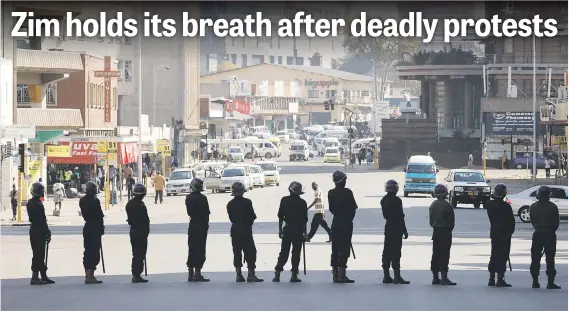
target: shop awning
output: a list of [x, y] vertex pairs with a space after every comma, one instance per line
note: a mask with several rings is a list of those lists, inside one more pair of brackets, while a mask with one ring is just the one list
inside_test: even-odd
[[61, 130], [36, 130], [36, 137], [33, 139], [29, 139], [28, 142], [31, 143], [48, 143], [61, 136], [65, 134], [65, 131]]

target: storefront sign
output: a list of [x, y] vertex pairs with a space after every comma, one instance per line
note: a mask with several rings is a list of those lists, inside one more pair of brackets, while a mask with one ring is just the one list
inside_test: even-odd
[[98, 151], [98, 143], [96, 142], [81, 142], [77, 143], [72, 141], [71, 146], [71, 156], [74, 157], [93, 157], [97, 155]]
[[551, 144], [554, 145], [567, 145], [567, 136], [552, 136], [551, 139]]
[[111, 64], [111, 56], [104, 56], [104, 70], [100, 71], [95, 71], [94, 74], [95, 77], [104, 77], [104, 122], [109, 123], [111, 122], [111, 98], [112, 94], [111, 90], [112, 86], [112, 78], [121, 78], [121, 71], [112, 71]]
[[328, 81], [319, 81], [307, 80], [305, 79], [304, 85], [309, 88], [328, 88], [339, 85], [339, 81], [334, 80]]
[[163, 154], [167, 155], [171, 155], [171, 148], [169, 140], [163, 139], [161, 139], [156, 141], [157, 151]]
[[250, 115], [250, 112], [251, 108], [250, 104], [243, 100], [233, 99], [235, 100], [230, 100], [226, 101], [226, 111], [230, 113], [233, 109], [233, 112], [237, 112], [244, 115]]
[[66, 145], [68, 146], [47, 146], [47, 156], [50, 157], [70, 157], [71, 152], [70, 151], [70, 146]]
[[533, 129], [534, 123], [538, 116], [539, 115], [531, 112], [507, 112], [503, 113], [487, 113], [486, 120], [486, 133], [490, 135], [529, 135], [533, 133]]
[[[98, 150], [99, 144], [96, 142], [73, 142], [69, 143], [62, 143], [62, 146], [57, 147], [67, 146], [70, 150], [71, 156], [66, 156], [66, 157], [48, 154], [48, 163], [71, 164], [93, 164], [96, 157], [98, 161], [105, 158], [106, 154], [99, 154]], [[138, 155], [138, 149], [136, 143], [111, 142], [116, 146], [115, 152], [109, 152], [108, 155], [112, 158], [118, 158], [120, 164], [126, 164], [136, 162]], [[107, 151], [109, 150], [107, 145]]]

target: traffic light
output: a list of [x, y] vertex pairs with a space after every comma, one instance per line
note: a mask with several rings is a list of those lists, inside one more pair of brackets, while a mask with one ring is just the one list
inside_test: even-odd
[[328, 101], [324, 101], [324, 104], [325, 110], [330, 110], [330, 105]]
[[333, 100], [331, 101], [330, 102], [330, 110], [334, 110], [334, 100]]
[[19, 170], [19, 172], [24, 172], [25, 154], [25, 145], [23, 144], [19, 144], [18, 149], [18, 153], [20, 157], [20, 163], [18, 168]]

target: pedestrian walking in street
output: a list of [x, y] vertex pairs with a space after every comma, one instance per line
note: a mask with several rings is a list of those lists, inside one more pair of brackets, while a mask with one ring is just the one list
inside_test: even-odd
[[468, 157], [468, 167], [469, 169], [473, 169], [473, 155], [471, 152]]
[[545, 158], [544, 162], [545, 168], [546, 178], [550, 178], [551, 166], [551, 162], [552, 162], [550, 158]]
[[65, 193], [65, 186], [61, 183], [59, 178], [58, 177], [57, 181], [52, 187], [54, 195], [55, 208], [53, 214], [55, 216], [59, 216], [61, 211], [62, 203], [64, 199]]
[[332, 177], [335, 187], [328, 192], [329, 211], [333, 214], [332, 227], [332, 243], [331, 264], [334, 283], [355, 283], [355, 281], [347, 277], [346, 272], [348, 259], [350, 255], [350, 251], [352, 247], [353, 221], [358, 207], [351, 189], [346, 188], [347, 175], [343, 172], [338, 170], [333, 173]]
[[[454, 210], [451, 204], [446, 200], [448, 193], [446, 186], [439, 184], [435, 186], [434, 193], [436, 200], [429, 206], [429, 221], [430, 225], [433, 229], [432, 239], [433, 243], [431, 265], [431, 269], [433, 276], [432, 285], [446, 285], [453, 286], [458, 284], [451, 281], [448, 277], [450, 255], [450, 251], [452, 243], [452, 233], [455, 223], [455, 217]], [[438, 277], [440, 272], [441, 278]]]
[[93, 182], [90, 181], [86, 183], [86, 195], [79, 200], [79, 205], [81, 210], [81, 214], [85, 221], [83, 229], [84, 253], [83, 260], [83, 264], [85, 271], [85, 284], [99, 284], [103, 282], [95, 278], [94, 273], [101, 259], [100, 252], [102, 245], [102, 235], [104, 235], [104, 215], [102, 210], [100, 201], [97, 196], [97, 185]]
[[133, 187], [133, 198], [127, 202], [125, 209], [127, 214], [127, 221], [130, 227], [129, 233], [132, 252], [131, 272], [132, 274], [132, 283], [146, 283], [149, 281], [141, 277], [144, 270], [146, 258], [150, 223], [147, 209], [143, 201], [144, 197], [146, 196], [147, 190], [145, 186], [139, 183]]
[[136, 183], [132, 175], [130, 173], [126, 179], [127, 195], [129, 201], [133, 196], [133, 189]]
[[[230, 231], [233, 253], [233, 262], [236, 272], [236, 282], [263, 282], [264, 280], [259, 278], [255, 275], [257, 252], [253, 236], [252, 227], [254, 222], [257, 218], [253, 208], [252, 201], [243, 197], [246, 189], [244, 185], [240, 182], [235, 182], [231, 188], [233, 199], [227, 203], [227, 211], [231, 225]], [[248, 269], [247, 279], [244, 278], [242, 273], [243, 259], [243, 255], [247, 263]]]
[[312, 219], [310, 232], [308, 234], [306, 238], [306, 242], [310, 242], [316, 233], [319, 227], [322, 226], [328, 235], [328, 239], [327, 243], [330, 243], [332, 240], [332, 232], [327, 223], [325, 219], [325, 210], [324, 205], [322, 199], [322, 193], [318, 186], [319, 185], [315, 182], [312, 183], [312, 188], [314, 191], [314, 200], [308, 208], [309, 209], [314, 206], [315, 213]]
[[[280, 276], [284, 266], [287, 262], [291, 253], [291, 266], [292, 264], [290, 283], [298, 283], [302, 281], [298, 278], [300, 260], [303, 242], [306, 237], [306, 226], [308, 221], [307, 208], [307, 202], [299, 196], [304, 193], [302, 185], [298, 182], [294, 181], [289, 186], [289, 195], [282, 198], [280, 204], [277, 216], [279, 220], [279, 237], [281, 240], [281, 248], [275, 268], [273, 282], [280, 282]], [[285, 225], [283, 229], [283, 222]]]
[[30, 225], [29, 233], [31, 246], [33, 255], [31, 267], [32, 273], [32, 277], [30, 281], [30, 285], [37, 285], [52, 284], [56, 283], [48, 277], [46, 273], [47, 269], [46, 263], [44, 262], [46, 254], [46, 242], [48, 245], [51, 241], [51, 232], [48, 226], [44, 207], [41, 198], [43, 198], [45, 194], [45, 188], [41, 183], [37, 182], [32, 185], [30, 193], [31, 193], [32, 197], [26, 204], [26, 209], [28, 214]]
[[[410, 282], [403, 279], [400, 272], [400, 264], [402, 244], [402, 240], [408, 238], [408, 234], [405, 222], [405, 216], [403, 210], [402, 201], [397, 195], [399, 188], [398, 183], [394, 180], [388, 180], [385, 186], [386, 195], [381, 200], [382, 213], [386, 221], [384, 233], [384, 246], [382, 258], [382, 265], [384, 273], [383, 283], [388, 284], [392, 283], [397, 284], [410, 284]], [[394, 279], [390, 275], [390, 266], [394, 271]]]
[[165, 178], [162, 176], [160, 172], [157, 172], [155, 177], [154, 177], [155, 197], [154, 203], [157, 204], [159, 199], [161, 205], [163, 202], [163, 192], [165, 188], [166, 184]]
[[206, 247], [209, 224], [209, 218], [210, 212], [208, 200], [206, 196], [201, 193], [204, 191], [203, 179], [195, 178], [190, 182], [191, 193], [186, 196], [185, 202], [187, 213], [190, 218], [188, 229], [188, 256], [187, 265], [189, 273], [188, 278], [188, 282], [209, 282], [210, 280], [202, 276], [201, 271], [206, 260]]

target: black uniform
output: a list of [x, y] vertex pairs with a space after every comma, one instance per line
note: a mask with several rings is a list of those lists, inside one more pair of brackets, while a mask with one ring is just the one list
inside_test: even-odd
[[188, 268], [192, 268], [201, 269], [206, 261], [206, 249], [207, 237], [209, 226], [209, 219], [210, 211], [208, 201], [206, 196], [198, 192], [193, 192], [186, 196], [185, 204], [186, 204], [187, 213], [190, 218], [188, 229], [188, 257], [187, 264]]
[[306, 232], [306, 225], [308, 221], [307, 205], [306, 201], [296, 194], [292, 194], [282, 198], [280, 204], [278, 214], [279, 221], [284, 221], [285, 225], [282, 232], [281, 250], [279, 254], [277, 263], [275, 267], [275, 271], [282, 272], [284, 266], [288, 260], [288, 259], [292, 244], [291, 262], [293, 274], [298, 274], [303, 239]]
[[491, 274], [497, 273], [502, 279], [505, 273], [507, 261], [510, 255], [511, 242], [511, 238], [515, 230], [515, 219], [512, 208], [509, 204], [505, 202], [503, 198], [498, 198], [492, 200], [485, 204], [491, 227], [490, 231], [491, 245], [491, 254], [488, 269]]
[[237, 196], [227, 203], [227, 213], [232, 224], [231, 229], [231, 238], [234, 257], [233, 264], [235, 268], [241, 268], [243, 259], [242, 254], [244, 255], [249, 269], [255, 269], [256, 267], [257, 252], [253, 237], [252, 226], [257, 217], [256, 217], [251, 200], [248, 199], [241, 196]]
[[555, 266], [556, 244], [556, 232], [559, 227], [560, 219], [558, 207], [553, 203], [549, 201], [541, 201], [533, 203], [530, 208], [530, 216], [531, 222], [534, 228], [534, 232], [532, 237], [531, 258], [530, 273], [535, 280], [539, 275], [541, 256], [542, 258], [542, 250], [546, 257], [546, 275], [552, 279], [555, 278], [556, 272]]
[[389, 270], [391, 266], [395, 270], [400, 270], [400, 264], [402, 241], [403, 236], [407, 234], [407, 230], [405, 222], [402, 203], [401, 199], [394, 193], [388, 193], [381, 199], [381, 204], [383, 215], [386, 221], [385, 227], [384, 246], [382, 261], [382, 266], [384, 270]]
[[93, 195], [86, 195], [80, 199], [79, 204], [82, 216], [85, 220], [85, 224], [83, 228], [84, 249], [83, 264], [85, 269], [95, 270], [100, 261], [100, 251], [102, 243], [101, 238], [104, 233], [104, 216], [99, 199]]
[[146, 257], [148, 242], [148, 237], [150, 229], [150, 222], [146, 206], [140, 197], [135, 197], [128, 202], [125, 209], [128, 217], [127, 221], [130, 227], [130, 231], [129, 233], [133, 256], [131, 266], [131, 271], [133, 276], [140, 276], [144, 269], [144, 261]]
[[433, 229], [433, 233], [432, 238], [433, 242], [431, 266], [431, 271], [434, 273], [447, 273], [449, 269], [450, 251], [452, 243], [452, 233], [455, 223], [455, 217], [454, 210], [451, 204], [444, 199], [436, 199], [431, 205], [429, 209], [429, 220], [430, 224]]
[[48, 227], [44, 206], [39, 197], [34, 197], [27, 202], [26, 207], [30, 223], [31, 223], [29, 233], [31, 246], [33, 255], [32, 260], [31, 270], [35, 273], [39, 272], [43, 275], [47, 271], [47, 267], [44, 261], [45, 259], [46, 243], [51, 237], [51, 232]]
[[351, 247], [351, 242], [353, 231], [353, 221], [358, 207], [356, 203], [355, 199], [351, 190], [347, 188], [337, 186], [336, 188], [330, 190], [328, 193], [329, 211], [334, 215], [331, 226], [332, 232], [332, 242], [331, 265], [334, 268], [346, 269]]

